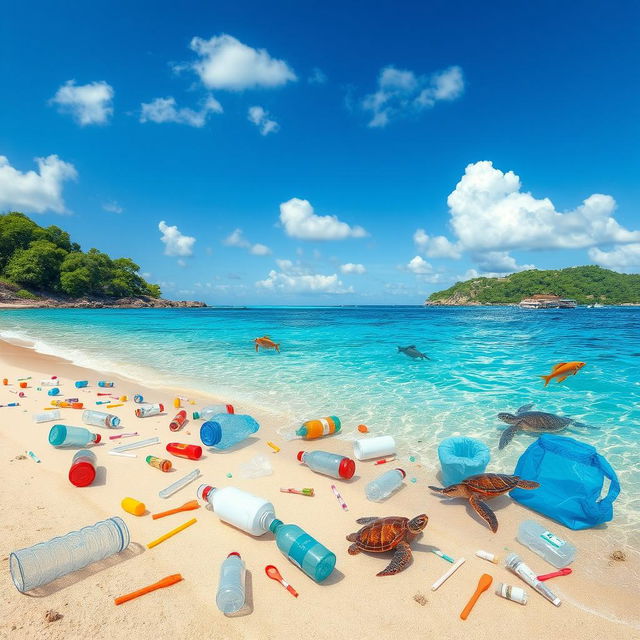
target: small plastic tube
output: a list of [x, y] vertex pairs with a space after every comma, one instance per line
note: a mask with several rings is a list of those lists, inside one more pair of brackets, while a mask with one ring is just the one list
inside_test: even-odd
[[496, 595], [526, 606], [528, 598], [526, 592], [522, 588], [509, 585], [503, 583], [499, 583], [495, 591]]
[[159, 497], [164, 498], [168, 498], [194, 480], [199, 477], [200, 473], [200, 469], [195, 469], [195, 470], [178, 480], [159, 492]]
[[121, 445], [112, 449], [111, 451], [118, 453], [151, 445], [159, 443], [159, 437], [153, 437], [148, 439], [136, 442]]
[[479, 550], [474, 554], [478, 557], [488, 561], [494, 564], [500, 564], [501, 556], [483, 550]]

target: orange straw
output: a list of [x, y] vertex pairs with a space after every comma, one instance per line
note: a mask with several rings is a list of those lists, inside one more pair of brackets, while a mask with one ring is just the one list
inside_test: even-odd
[[184, 504], [180, 507], [162, 512], [158, 513], [152, 515], [152, 519], [157, 519], [174, 514], [185, 511], [192, 510], [199, 508], [201, 506], [197, 500], [193, 500]]
[[190, 526], [197, 522], [197, 518], [194, 518], [186, 522], [172, 530], [155, 540], [147, 544], [147, 547], [150, 549], [156, 546]]
[[169, 576], [168, 576], [157, 582], [125, 595], [118, 597], [114, 599], [115, 604], [119, 605], [158, 589], [170, 586], [178, 582], [183, 580], [181, 574], [174, 574]]

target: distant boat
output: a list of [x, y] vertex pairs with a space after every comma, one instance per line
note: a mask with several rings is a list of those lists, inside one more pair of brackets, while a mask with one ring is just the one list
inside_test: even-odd
[[587, 305], [587, 308], [604, 308], [602, 307], [606, 306], [599, 303], [595, 303], [593, 304]]
[[568, 309], [577, 307], [577, 301], [574, 299], [570, 299], [566, 298], [564, 299], [560, 299], [559, 302], [559, 308], [566, 308]]
[[576, 300], [570, 299], [548, 294], [537, 294], [524, 299], [519, 303], [519, 307], [525, 309], [540, 309], [569, 308], [576, 308], [577, 304]]

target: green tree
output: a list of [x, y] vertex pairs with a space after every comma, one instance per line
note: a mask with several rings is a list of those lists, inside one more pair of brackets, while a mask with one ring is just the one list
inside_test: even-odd
[[6, 266], [5, 273], [12, 281], [33, 288], [46, 290], [55, 289], [59, 281], [60, 271], [60, 266], [67, 254], [65, 250], [58, 247], [53, 243], [46, 240], [37, 240], [30, 243], [29, 247], [25, 249], [19, 249], [13, 253]]

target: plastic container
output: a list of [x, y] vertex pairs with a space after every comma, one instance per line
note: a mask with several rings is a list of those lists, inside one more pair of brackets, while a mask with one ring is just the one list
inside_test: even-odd
[[322, 582], [331, 574], [335, 566], [336, 560], [336, 555], [295, 524], [286, 524], [275, 518], [270, 525], [270, 530], [275, 534], [277, 547], [290, 561], [316, 582]]
[[445, 487], [461, 482], [467, 477], [484, 472], [490, 460], [490, 452], [487, 446], [480, 440], [459, 436], [444, 439], [438, 446], [438, 455], [442, 471], [442, 481]]
[[84, 388], [88, 386], [89, 382], [85, 380], [81, 381], [76, 381], [74, 382], [74, 386], [77, 388]]
[[213, 419], [204, 423], [200, 429], [200, 437], [203, 443], [208, 447], [212, 447], [219, 450], [224, 450], [233, 446], [246, 439], [259, 430], [259, 425], [257, 421], [250, 416], [246, 415], [230, 414], [217, 414]]
[[498, 583], [495, 591], [496, 595], [523, 605], [526, 605], [528, 598], [526, 592], [522, 588], [509, 585], [502, 583]]
[[57, 386], [61, 385], [60, 379], [56, 377], [56, 378], [43, 379], [40, 383], [41, 386]]
[[90, 444], [96, 444], [100, 442], [101, 438], [100, 434], [91, 433], [88, 429], [81, 427], [74, 427], [57, 424], [52, 427], [49, 433], [48, 439], [50, 444], [55, 447], [78, 446], [86, 446]]
[[269, 460], [266, 456], [260, 454], [240, 466], [238, 472], [241, 477], [249, 479], [254, 479], [260, 477], [271, 475], [273, 472], [272, 466]]
[[120, 418], [112, 414], [93, 410], [85, 410], [82, 415], [82, 420], [85, 424], [102, 427], [115, 428], [120, 425]]
[[61, 412], [57, 409], [50, 411], [46, 411], [33, 415], [32, 418], [34, 422], [39, 423], [51, 421], [55, 420], [59, 420], [61, 416]]
[[71, 572], [81, 569], [95, 562], [103, 560], [122, 551], [129, 545], [130, 537], [126, 524], [117, 516], [52, 539], [11, 553], [9, 561], [12, 579], [17, 589], [23, 593], [44, 585]]
[[170, 443], [166, 445], [166, 450], [170, 453], [175, 456], [192, 460], [198, 460], [202, 455], [202, 447], [195, 445], [189, 445], [181, 443]]
[[380, 436], [372, 438], [362, 438], [354, 441], [353, 445], [354, 455], [358, 460], [364, 460], [396, 454], [396, 444], [393, 436]]
[[56, 396], [60, 394], [60, 388], [58, 387], [53, 387], [47, 391], [47, 395], [52, 396]]
[[187, 414], [185, 410], [180, 410], [176, 415], [169, 425], [170, 430], [174, 432], [180, 430], [183, 426], [187, 419]]
[[341, 422], [339, 418], [335, 416], [330, 416], [328, 417], [307, 421], [295, 432], [297, 436], [307, 440], [316, 439], [328, 435], [339, 432], [341, 428]]
[[403, 481], [406, 476], [404, 469], [397, 468], [387, 471], [368, 483], [365, 487], [365, 494], [368, 500], [380, 502], [389, 496], [403, 485]]
[[216, 598], [216, 604], [219, 610], [225, 614], [231, 614], [241, 610], [245, 603], [245, 565], [241, 558], [240, 554], [232, 551], [224, 561], [221, 566], [219, 583]]
[[145, 514], [146, 510], [145, 504], [135, 499], [130, 497], [125, 497], [121, 502], [121, 506], [126, 512], [136, 516], [141, 516]]
[[104, 388], [111, 388], [115, 386], [114, 382], [110, 381], [98, 381], [98, 386]]
[[570, 542], [556, 536], [539, 523], [531, 520], [526, 520], [520, 524], [517, 535], [517, 540], [554, 566], [558, 568], [563, 568], [569, 565], [575, 559], [576, 551], [576, 547]]
[[205, 407], [199, 411], [193, 412], [192, 416], [194, 420], [195, 419], [202, 419], [205, 421], [211, 420], [215, 415], [227, 413], [230, 414], [234, 414], [234, 409], [233, 405], [229, 404], [220, 404], [218, 405], [210, 405]]
[[297, 455], [297, 459], [314, 471], [338, 479], [350, 479], [354, 475], [356, 466], [354, 461], [347, 457], [336, 454], [323, 451], [300, 451]]
[[145, 460], [147, 464], [164, 472], [169, 472], [172, 467], [172, 463], [170, 460], [164, 459], [154, 456], [148, 455]]
[[96, 475], [97, 459], [96, 454], [89, 450], [83, 449], [74, 454], [68, 476], [71, 483], [77, 487], [85, 487], [90, 485], [94, 482]]
[[275, 511], [272, 503], [264, 499], [231, 486], [219, 488], [203, 484], [198, 488], [197, 493], [198, 498], [210, 504], [220, 519], [254, 536], [260, 536], [267, 532], [271, 523], [275, 518]]
[[135, 415], [139, 418], [143, 418], [152, 416], [160, 414], [164, 412], [164, 405], [160, 403], [153, 404], [149, 404], [145, 406], [135, 409]]

